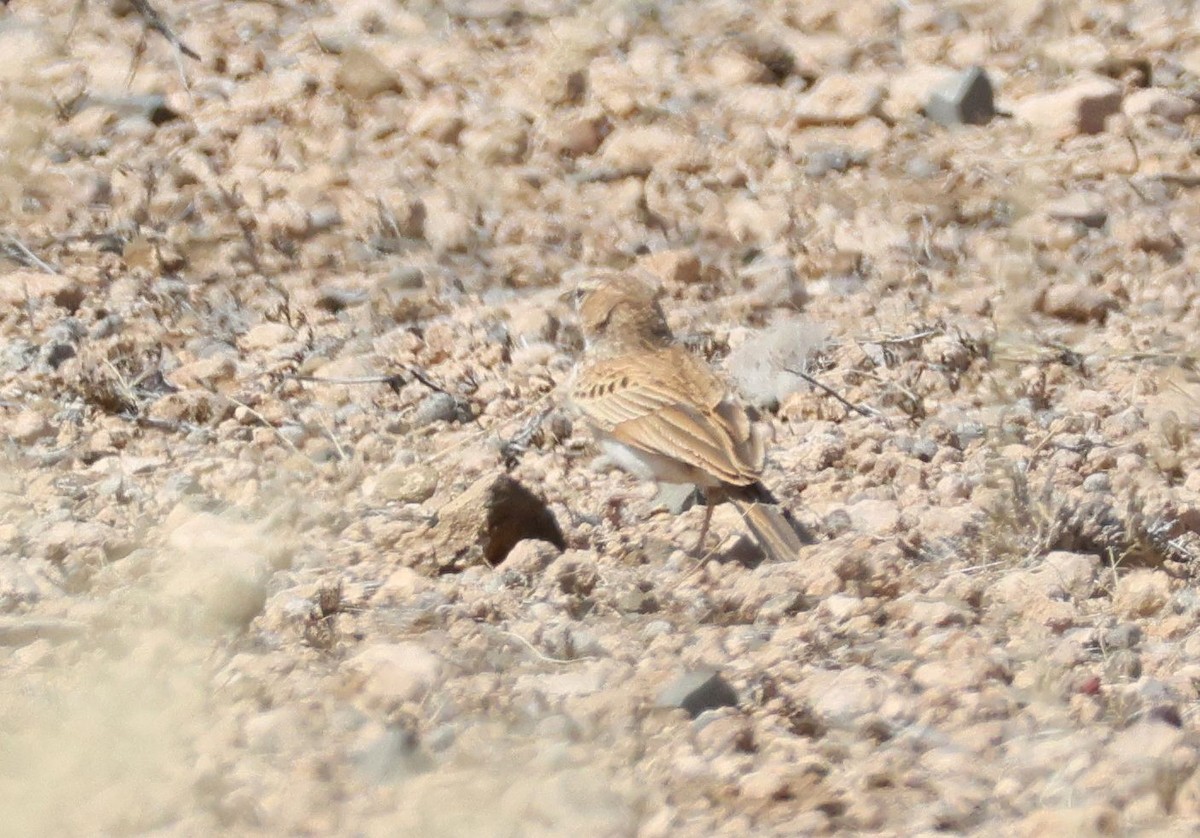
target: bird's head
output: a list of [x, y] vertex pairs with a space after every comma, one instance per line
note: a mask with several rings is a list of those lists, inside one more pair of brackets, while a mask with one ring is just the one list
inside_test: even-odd
[[670, 343], [672, 336], [658, 299], [662, 291], [641, 278], [620, 273], [605, 273], [591, 276], [578, 284], [575, 295], [581, 329], [587, 345], [616, 348], [628, 346], [654, 346]]

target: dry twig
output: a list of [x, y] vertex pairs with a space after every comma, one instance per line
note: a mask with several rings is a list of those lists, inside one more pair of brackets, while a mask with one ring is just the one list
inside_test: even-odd
[[5, 244], [0, 249], [10, 258], [27, 267], [35, 267], [48, 274], [55, 275], [60, 275], [60, 271], [40, 258], [21, 241], [11, 234], [4, 234]]
[[149, 4], [148, 0], [129, 0], [132, 6], [142, 18], [148, 29], [157, 32], [181, 53], [194, 60], [201, 61], [201, 56], [179, 38], [163, 19], [160, 13]]
[[819, 381], [804, 371], [792, 368], [785, 368], [786, 372], [796, 375], [836, 400], [848, 410], [868, 418], [877, 420], [890, 430], [892, 426], [890, 420], [878, 410], [855, 404], [845, 398], [830, 387]]
[[[384, 384], [397, 393], [408, 382], [403, 374], [355, 377], [327, 377], [290, 373], [286, 373], [283, 377], [301, 381], [347, 386], [369, 384]], [[453, 395], [443, 386], [434, 381], [423, 371], [414, 367], [405, 367], [405, 371], [412, 379], [418, 381], [433, 391]]]
[[497, 633], [517, 641], [543, 662], [561, 665], [570, 665], [596, 659], [591, 656], [582, 656], [572, 659], [566, 659], [551, 657], [542, 652], [538, 649], [528, 640], [517, 633], [512, 631], [501, 629], [496, 629]]
[[278, 438], [290, 449], [295, 453], [299, 454], [301, 453], [295, 444], [277, 427], [258, 411], [241, 401], [228, 395], [220, 393], [210, 388], [210, 390], [213, 394], [225, 399], [237, 407], [243, 408], [253, 417], [259, 421], [261, 425], [273, 431]]

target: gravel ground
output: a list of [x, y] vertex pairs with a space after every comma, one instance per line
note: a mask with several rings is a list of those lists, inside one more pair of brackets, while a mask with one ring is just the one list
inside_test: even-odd
[[[1192, 835], [1200, 831], [1200, 595], [1200, 486], [1195, 339], [1200, 318], [1200, 35], [1194, 6], [1165, 0], [957, 2], [526, 0], [162, 3], [13, 0], [0, 11], [0, 398], [5, 443], [0, 490], [0, 831], [12, 834], [547, 836], [882, 835]], [[609, 466], [560, 396], [582, 342], [566, 292], [589, 267], [637, 270], [661, 282], [672, 327], [731, 377], [777, 429], [765, 480], [815, 536], [795, 562], [764, 562], [731, 509], [718, 508], [708, 555], [687, 554], [703, 516]], [[853, 407], [808, 384], [801, 367]]]

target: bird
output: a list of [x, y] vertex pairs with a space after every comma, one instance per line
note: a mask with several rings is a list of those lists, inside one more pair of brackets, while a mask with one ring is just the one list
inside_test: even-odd
[[753, 421], [721, 376], [674, 338], [658, 300], [658, 289], [634, 274], [610, 272], [592, 276], [580, 284], [574, 296], [585, 346], [569, 382], [569, 398], [592, 432], [599, 447], [618, 466], [635, 475], [665, 483], [691, 483], [702, 491], [707, 505], [696, 552], [702, 554], [715, 504], [733, 502], [767, 557], [777, 561], [794, 559], [804, 543], [790, 517], [761, 480], [771, 429], [764, 423]]

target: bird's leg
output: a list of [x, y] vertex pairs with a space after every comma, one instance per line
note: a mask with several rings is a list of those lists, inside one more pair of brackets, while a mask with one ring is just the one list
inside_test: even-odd
[[705, 506], [705, 514], [699, 539], [695, 549], [696, 558], [704, 558], [704, 545], [708, 535], [712, 516], [715, 506], [727, 499], [725, 490], [721, 487], [705, 487], [701, 492]]

